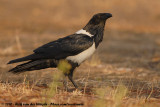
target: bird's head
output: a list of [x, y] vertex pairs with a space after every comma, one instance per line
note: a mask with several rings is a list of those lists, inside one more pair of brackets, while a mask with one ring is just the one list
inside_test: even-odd
[[87, 30], [92, 29], [96, 29], [98, 27], [104, 28], [106, 20], [111, 17], [112, 17], [112, 14], [110, 13], [100, 13], [96, 14], [92, 17], [88, 23], [88, 24], [83, 28]]
[[99, 13], [97, 14], [96, 14], [92, 17], [88, 23], [83, 29], [87, 31], [88, 32], [93, 35], [103, 33], [104, 28], [106, 20], [111, 17], [112, 17], [112, 14], [110, 13]]
[[91, 19], [89, 22], [89, 24], [97, 25], [102, 23], [106, 23], [105, 22], [108, 18], [112, 17], [112, 14], [110, 13], [97, 13], [99, 14], [95, 14]]

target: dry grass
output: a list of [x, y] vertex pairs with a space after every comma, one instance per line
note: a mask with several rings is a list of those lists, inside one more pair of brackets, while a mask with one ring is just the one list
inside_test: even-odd
[[[112, 1], [108, 0], [87, 0], [83, 1], [79, 0], [72, 0], [68, 1], [64, 0], [56, 0], [52, 1], [48, 0], [16, 0], [12, 1], [8, 0], [1, 0], [0, 3], [0, 82], [0, 104], [14, 104], [31, 104], [40, 103], [44, 105], [52, 103], [59, 104], [84, 104], [85, 107], [123, 107], [159, 107], [160, 101], [160, 48], [160, 38], [158, 34], [160, 33], [160, 12], [159, 14], [160, 6], [160, 1], [158, 0], [151, 1], [141, 0], [116, 0]], [[43, 44], [69, 34], [83, 27], [93, 14], [98, 12], [109, 12], [113, 14], [113, 18], [108, 21], [107, 24], [104, 39], [97, 52], [93, 57], [88, 60], [77, 69], [74, 75], [74, 79], [79, 85], [81, 90], [73, 90], [73, 86], [70, 82], [69, 85], [70, 91], [65, 91], [62, 82], [63, 77], [61, 72], [56, 69], [47, 69], [38, 71], [28, 72], [18, 75], [14, 75], [7, 72], [8, 70], [16, 65], [5, 65], [9, 60], [29, 54], [35, 48]], [[60, 69], [64, 67], [63, 66], [59, 66]]]
[[[108, 106], [113, 107], [140, 107], [142, 106], [149, 107], [151, 106], [158, 107], [160, 103], [160, 100], [156, 98], [150, 97], [153, 93], [153, 91], [149, 92], [149, 89], [148, 92], [150, 93], [145, 92], [144, 87], [140, 87], [140, 89], [134, 90], [124, 85], [123, 85], [120, 81], [116, 87], [104, 86], [102, 86], [98, 88], [89, 88], [89, 87], [84, 90], [80, 91], [76, 90], [75, 91], [67, 92], [63, 90], [59, 86], [59, 85], [54, 83], [50, 84], [48, 88], [37, 86], [30, 86], [24, 82], [23, 84], [3, 83], [0, 84], [0, 97], [1, 95], [0, 101], [1, 105], [6, 104], [12, 103], [12, 107], [13, 106], [21, 104], [25, 105], [28, 104], [46, 105], [47, 104], [49, 106], [55, 104], [77, 104], [82, 105], [86, 107], [90, 106], [99, 107], [99, 106], [104, 107]], [[154, 94], [159, 94], [159, 90], [158, 92]], [[133, 94], [132, 96], [131, 98], [131, 94]], [[86, 91], [85, 93], [83, 92]]]

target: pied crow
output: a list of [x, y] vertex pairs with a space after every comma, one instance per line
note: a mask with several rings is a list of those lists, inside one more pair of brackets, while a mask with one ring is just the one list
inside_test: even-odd
[[110, 13], [98, 13], [93, 16], [84, 28], [80, 30], [75, 33], [60, 39], [53, 41], [42, 46], [38, 48], [33, 51], [33, 54], [20, 58], [9, 61], [8, 64], [10, 64], [25, 61], [29, 61], [22, 64], [21, 64], [10, 70], [8, 71], [11, 72], [16, 73], [20, 73], [25, 71], [29, 71], [43, 69], [48, 68], [57, 67], [60, 61], [63, 60], [67, 61], [71, 66], [71, 67], [66, 74], [64, 71], [64, 75], [69, 78], [70, 82], [71, 81], [75, 88], [79, 88], [78, 87], [72, 78], [73, 76], [74, 69], [77, 67], [84, 61], [93, 54], [99, 45], [99, 44], [103, 39], [103, 35], [104, 31], [105, 23], [108, 18], [112, 17], [112, 14]]

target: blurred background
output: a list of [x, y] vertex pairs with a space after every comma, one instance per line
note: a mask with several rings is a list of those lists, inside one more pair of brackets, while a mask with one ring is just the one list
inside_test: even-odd
[[18, 0], [11, 1], [9, 0], [0, 0], [0, 27], [1, 33], [6, 31], [7, 29], [7, 32], [17, 30], [25, 32], [40, 32], [55, 31], [60, 30], [64, 31], [72, 30], [74, 31], [83, 27], [86, 23], [93, 15], [93, 14], [101, 12], [109, 12], [113, 14], [113, 18], [112, 19], [108, 24], [108, 28], [114, 30], [123, 31], [148, 32], [146, 33], [151, 32], [158, 33], [160, 30], [159, 23], [160, 25], [160, 14], [159, 10], [160, 2], [159, 0], [154, 0], [154, 2], [151, 0], [129, 0], [131, 1], [125, 0], [112, 0], [114, 1], [106, 0], [91, 0], [93, 1], [87, 0], [83, 1], [79, 0], [73, 1], [75, 0], [53, 0], [55, 1], [49, 0], [22, 0], [24, 1]]
[[68, 0], [53, 0], [55, 1], [47, 0], [22, 0], [24, 1], [18, 0], [11, 1], [9, 0], [0, 0], [0, 28], [1, 32], [6, 32], [17, 30], [25, 32], [42, 32], [62, 30], [62, 31], [67, 30], [73, 30], [73, 31], [78, 29], [85, 25], [87, 21], [91, 18], [93, 14], [101, 12], [109, 12], [113, 14], [112, 22], [108, 22], [108, 28], [113, 30], [126, 31], [144, 32], [146, 33], [151, 32], [158, 33], [160, 30], [159, 23], [160, 25], [160, 14], [159, 9], [160, 1], [158, 0], [154, 0], [154, 2], [151, 0], [130, 0], [132, 1], [124, 0], [112, 0], [114, 1], [106, 0], [91, 0], [93, 1], [87, 0], [83, 1], [79, 0], [73, 1], [75, 0], [66, 1]]
[[[76, 71], [86, 71], [86, 66], [90, 68], [91, 70], [106, 73], [111, 75], [111, 76], [116, 74], [119, 75], [131, 76], [131, 74], [137, 78], [151, 79], [155, 79], [159, 80], [160, 60], [160, 10], [160, 1], [158, 0], [101, 0], [84, 0], [86, 1], [78, 0], [13, 0], [0, 0], [0, 64], [1, 80], [16, 80], [20, 81], [21, 79], [15, 75], [8, 75], [7, 71], [13, 67], [18, 64], [9, 65], [5, 64], [10, 60], [32, 53], [32, 50], [43, 44], [57, 39], [68, 35], [73, 33], [84, 27], [85, 25], [90, 19], [94, 14], [104, 12], [112, 13], [113, 17], [107, 21], [105, 29], [104, 39], [98, 50], [91, 59], [87, 61]], [[42, 73], [33, 71], [32, 73], [39, 76], [38, 78], [43, 77]], [[45, 71], [53, 71], [53, 69], [48, 69]], [[21, 78], [23, 79], [23, 75]]]

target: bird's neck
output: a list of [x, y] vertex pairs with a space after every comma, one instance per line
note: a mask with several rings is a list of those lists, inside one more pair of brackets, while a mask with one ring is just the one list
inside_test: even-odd
[[94, 38], [96, 48], [97, 48], [99, 44], [103, 39], [103, 34], [105, 25], [105, 21], [97, 25], [95, 25], [88, 23], [83, 29], [90, 33], [90, 34], [94, 35], [93, 39]]

